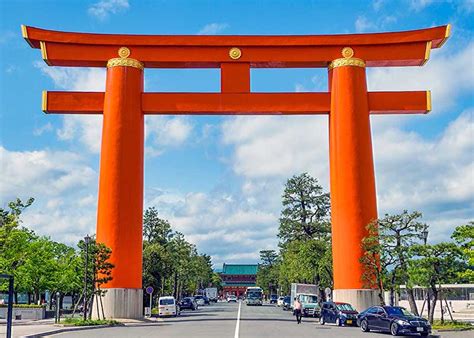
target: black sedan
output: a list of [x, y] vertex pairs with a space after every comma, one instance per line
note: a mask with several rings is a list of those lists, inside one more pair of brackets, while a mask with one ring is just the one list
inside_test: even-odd
[[322, 305], [320, 319], [320, 324], [324, 325], [326, 323], [334, 323], [338, 326], [346, 325], [357, 325], [357, 318], [358, 312], [353, 308], [351, 304], [339, 302], [324, 302]]
[[367, 332], [371, 330], [389, 332], [394, 336], [398, 335], [419, 333], [422, 336], [428, 336], [431, 332], [431, 327], [428, 321], [423, 318], [415, 316], [403, 307], [393, 306], [373, 306], [359, 314], [357, 321], [360, 326], [362, 331]]
[[198, 309], [198, 305], [194, 297], [186, 297], [182, 299], [179, 304], [181, 310], [185, 309], [196, 310]]

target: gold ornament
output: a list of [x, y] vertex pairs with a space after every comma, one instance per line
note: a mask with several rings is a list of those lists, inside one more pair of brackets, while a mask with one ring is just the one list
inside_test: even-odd
[[118, 51], [118, 55], [122, 58], [127, 58], [130, 54], [130, 49], [126, 47], [121, 47]]
[[353, 49], [350, 47], [346, 47], [342, 49], [342, 56], [345, 58], [349, 58], [353, 57], [354, 53]]
[[118, 51], [118, 56], [119, 54], [120, 58], [113, 58], [109, 60], [108, 59], [107, 66], [108, 68], [118, 66], [133, 67], [141, 70], [145, 69], [143, 63], [137, 60], [132, 58], [128, 58], [131, 52], [129, 48], [125, 47], [121, 47]]
[[229, 52], [229, 55], [231, 59], [236, 60], [240, 58], [242, 54], [241, 50], [239, 48], [233, 47], [235, 48], [231, 48]]

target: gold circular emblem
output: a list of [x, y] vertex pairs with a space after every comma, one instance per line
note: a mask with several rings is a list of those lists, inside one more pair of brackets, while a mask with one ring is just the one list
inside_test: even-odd
[[126, 58], [130, 55], [130, 51], [129, 48], [125, 47], [121, 47], [118, 51], [118, 55], [122, 58]]
[[230, 49], [229, 54], [230, 58], [236, 60], [240, 58], [242, 54], [241, 50], [238, 48], [235, 47]]
[[354, 54], [354, 52], [352, 48], [350, 47], [346, 47], [342, 49], [342, 56], [345, 58], [351, 58]]

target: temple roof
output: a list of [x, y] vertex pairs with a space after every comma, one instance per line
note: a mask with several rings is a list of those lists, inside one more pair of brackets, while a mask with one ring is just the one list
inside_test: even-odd
[[256, 264], [225, 264], [225, 262], [223, 266], [223, 270], [222, 274], [231, 275], [256, 275], [258, 270], [258, 265]]

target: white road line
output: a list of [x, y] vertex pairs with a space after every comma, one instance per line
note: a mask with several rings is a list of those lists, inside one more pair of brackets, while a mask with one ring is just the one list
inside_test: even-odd
[[239, 338], [239, 332], [240, 322], [241, 310], [241, 306], [242, 302], [240, 300], [239, 302], [239, 306], [238, 310], [237, 319], [235, 330], [234, 338]]

